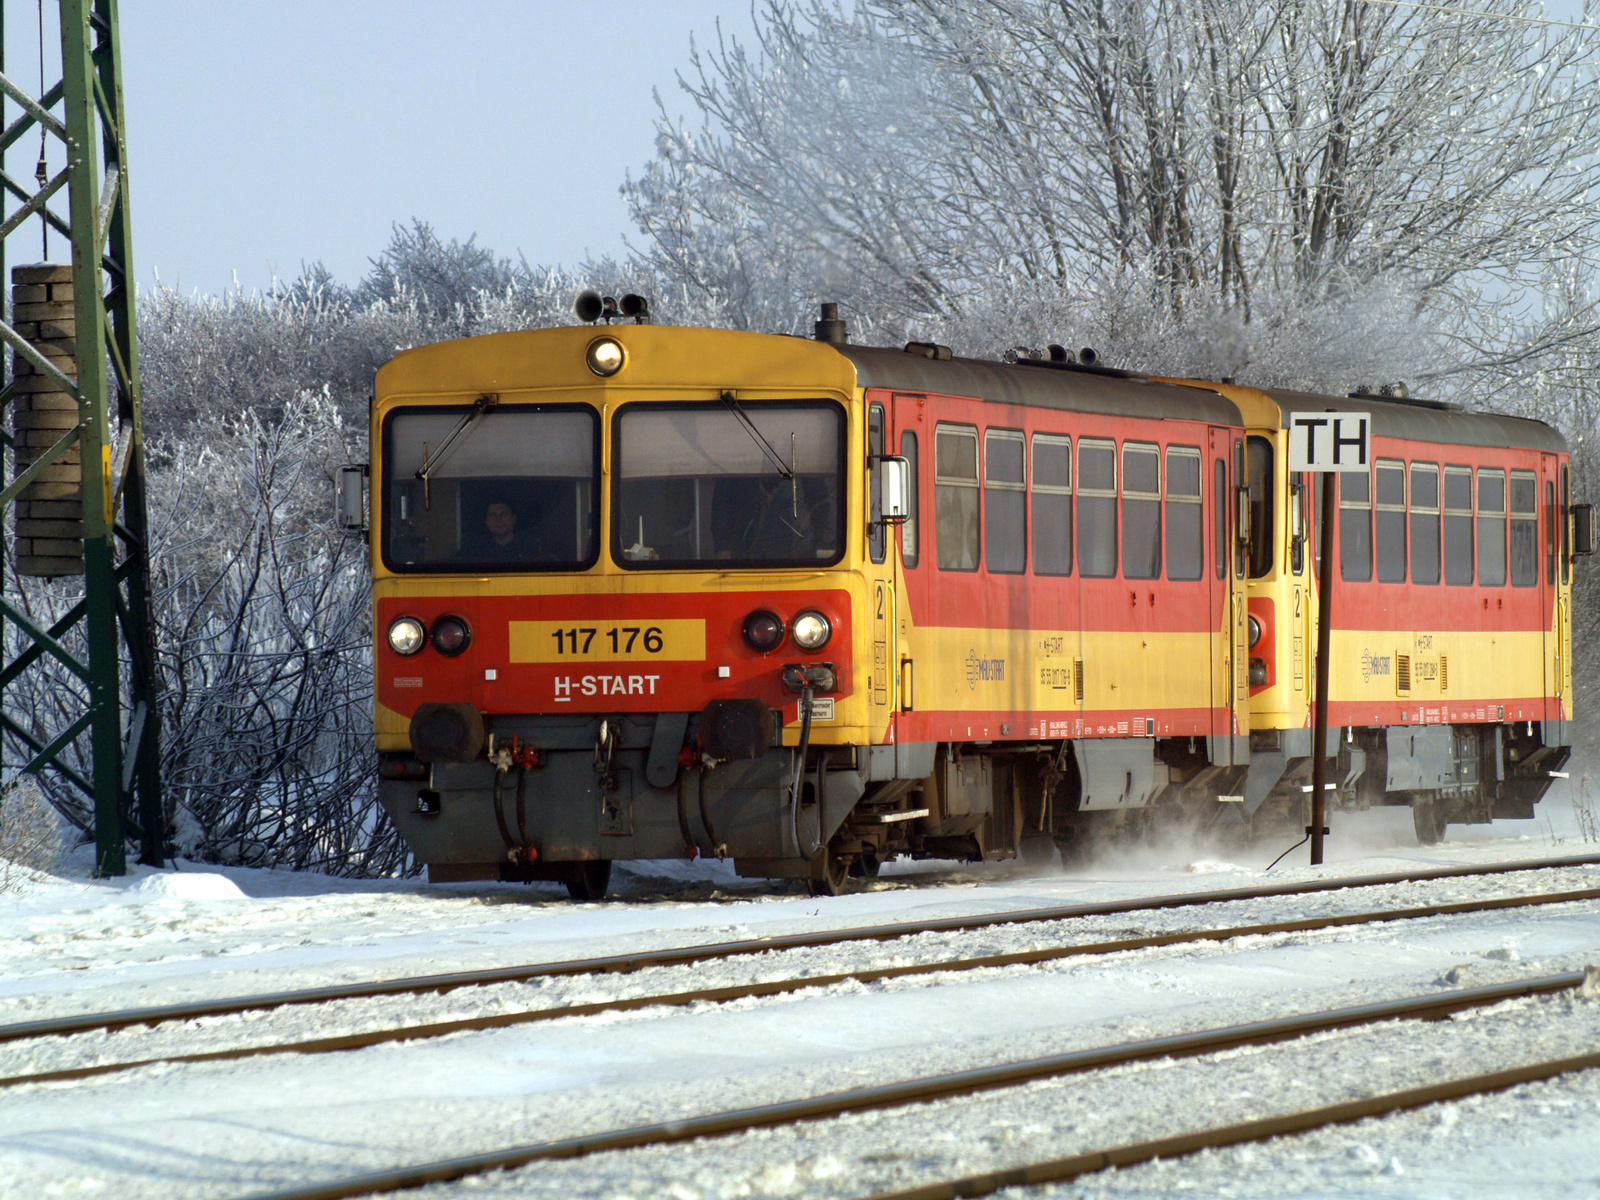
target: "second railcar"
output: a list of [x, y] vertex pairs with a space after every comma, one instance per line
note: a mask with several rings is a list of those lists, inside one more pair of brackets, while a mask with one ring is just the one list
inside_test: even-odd
[[1370, 469], [1339, 475], [1333, 566], [1329, 754], [1337, 757], [1332, 801], [1343, 808], [1409, 805], [1420, 842], [1437, 842], [1448, 824], [1529, 817], [1572, 753], [1571, 587], [1574, 559], [1592, 550], [1588, 505], [1573, 505], [1569, 450], [1559, 432], [1537, 420], [1475, 412], [1430, 400], [1363, 394], [1341, 397], [1208, 383], [1239, 405], [1247, 426], [1247, 484], [1252, 515], [1248, 565], [1251, 763], [1240, 803], [1254, 823], [1304, 824], [1311, 771], [1316, 624], [1322, 568], [1317, 559], [1316, 477], [1289, 471], [1287, 431], [1292, 414], [1357, 409], [1371, 413]]

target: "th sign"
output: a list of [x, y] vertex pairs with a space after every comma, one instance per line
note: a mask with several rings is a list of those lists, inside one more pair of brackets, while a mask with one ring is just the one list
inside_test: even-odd
[[1336, 472], [1367, 471], [1369, 464], [1370, 414], [1362, 412], [1310, 412], [1289, 414], [1289, 471]]

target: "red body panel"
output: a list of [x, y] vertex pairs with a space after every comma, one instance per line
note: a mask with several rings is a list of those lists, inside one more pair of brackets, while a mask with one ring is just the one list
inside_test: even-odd
[[[671, 592], [616, 595], [546, 595], [406, 598], [382, 600], [375, 607], [379, 637], [377, 670], [378, 702], [408, 718], [429, 700], [467, 701], [486, 714], [695, 711], [716, 698], [758, 698], [795, 720], [796, 698], [781, 682], [782, 665], [794, 662], [833, 662], [840, 680], [839, 698], [851, 694], [852, 666], [850, 596], [844, 589], [813, 592]], [[641, 625], [665, 619], [705, 619], [705, 660], [597, 662], [576, 658], [570, 663], [512, 663], [509, 630], [512, 621], [555, 621], [582, 627], [609, 620]], [[760, 655], [745, 643], [740, 629], [747, 614], [759, 608], [772, 608], [787, 620], [806, 607], [821, 610], [835, 625], [830, 642], [814, 654], [800, 651], [787, 639], [770, 654]], [[447, 658], [427, 646], [415, 656], [402, 657], [388, 647], [382, 633], [400, 615], [414, 616], [427, 625], [445, 613], [465, 617], [474, 632], [471, 646], [457, 658]], [[716, 676], [721, 664], [731, 669], [727, 679]]]

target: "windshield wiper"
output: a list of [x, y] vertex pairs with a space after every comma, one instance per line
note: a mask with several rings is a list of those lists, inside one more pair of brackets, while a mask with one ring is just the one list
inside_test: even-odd
[[423, 463], [413, 475], [424, 484], [424, 508], [431, 510], [431, 478], [458, 439], [480, 418], [498, 405], [498, 395], [486, 394], [475, 400], [472, 410], [465, 414], [434, 454], [430, 455], [425, 442]]
[[787, 480], [795, 480], [793, 468], [784, 464], [782, 459], [756, 427], [740, 405], [731, 391], [722, 391], [719, 399], [735, 414], [751, 437], [773, 465], [780, 476]]

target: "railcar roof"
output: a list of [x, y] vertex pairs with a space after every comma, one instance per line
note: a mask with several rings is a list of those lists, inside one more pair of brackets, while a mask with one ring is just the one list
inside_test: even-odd
[[1292, 411], [1370, 411], [1375, 435], [1395, 439], [1479, 447], [1512, 447], [1559, 453], [1567, 452], [1567, 442], [1557, 430], [1539, 420], [1373, 396], [1336, 397], [1281, 389], [1262, 389], [1286, 415]]
[[855, 364], [861, 387], [976, 398], [991, 402], [1101, 414], [1196, 421], [1237, 426], [1243, 422], [1238, 407], [1218, 393], [1198, 388], [1151, 381], [1139, 376], [1025, 364], [1008, 364], [961, 358], [939, 361], [903, 351], [846, 344], [836, 348]]

